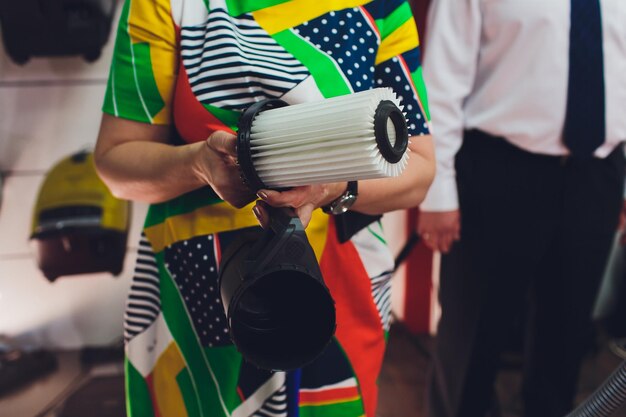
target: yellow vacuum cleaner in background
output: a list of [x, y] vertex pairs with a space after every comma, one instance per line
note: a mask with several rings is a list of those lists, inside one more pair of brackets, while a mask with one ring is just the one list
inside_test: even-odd
[[48, 280], [53, 281], [60, 276], [101, 272], [109, 272], [116, 276], [122, 272], [128, 233], [130, 214], [130, 203], [114, 197], [96, 173], [93, 156], [90, 152], [83, 151], [62, 160], [49, 171], [40, 189], [32, 220], [32, 230], [31, 239], [35, 241], [38, 265]]

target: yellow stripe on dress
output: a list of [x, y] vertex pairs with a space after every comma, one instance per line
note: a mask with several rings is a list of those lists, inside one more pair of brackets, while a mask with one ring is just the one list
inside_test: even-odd
[[152, 246], [155, 253], [159, 253], [165, 248], [177, 242], [188, 240], [194, 237], [259, 225], [252, 211], [253, 203], [239, 210], [227, 203], [222, 202], [197, 209], [189, 213], [169, 217], [162, 223], [143, 229]]
[[148, 43], [150, 47], [150, 56], [153, 75], [158, 89], [162, 99], [166, 104], [164, 108], [154, 116], [153, 122], [157, 124], [170, 124], [171, 112], [170, 102], [171, 104], [173, 94], [177, 69], [177, 44], [175, 28], [172, 20], [170, 0], [139, 1], [131, 0], [131, 8], [129, 14], [129, 33], [132, 43]]
[[[230, 204], [224, 202], [203, 207], [189, 213], [170, 217], [162, 223], [144, 229], [145, 234], [152, 246], [155, 253], [159, 253], [169, 246], [177, 242], [188, 240], [194, 237], [234, 230], [259, 225], [252, 211], [254, 202], [241, 209], [235, 209]], [[328, 216], [319, 209], [314, 211], [309, 225], [306, 230], [307, 236], [319, 262], [326, 242], [326, 238], [328, 230]]]
[[185, 362], [176, 344], [172, 342], [159, 358], [152, 373], [152, 376], [155, 399], [159, 411], [159, 415], [164, 416], [188, 417], [183, 397], [176, 378], [181, 371], [185, 368]]
[[260, 26], [264, 29], [271, 35], [299, 25], [304, 22], [308, 21], [334, 10], [340, 10], [365, 5], [373, 0], [329, 0], [325, 1], [315, 0], [293, 0], [253, 12], [253, 16]]
[[405, 52], [409, 51], [419, 46], [419, 43], [417, 29], [413, 19], [409, 19], [381, 42], [376, 59], [375, 63], [379, 64]]

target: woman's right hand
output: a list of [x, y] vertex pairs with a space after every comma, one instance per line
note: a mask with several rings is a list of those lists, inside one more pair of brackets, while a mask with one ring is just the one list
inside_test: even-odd
[[223, 131], [216, 131], [207, 138], [204, 143], [205, 146], [199, 148], [196, 157], [195, 171], [202, 181], [211, 186], [220, 198], [237, 208], [241, 208], [248, 204], [256, 199], [255, 194], [243, 183], [237, 163], [236, 140], [236, 136], [230, 133]]

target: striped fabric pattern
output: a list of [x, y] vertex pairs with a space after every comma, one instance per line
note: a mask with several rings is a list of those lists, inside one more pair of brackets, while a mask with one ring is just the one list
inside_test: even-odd
[[370, 280], [372, 296], [375, 305], [380, 317], [382, 326], [385, 331], [389, 330], [391, 319], [391, 281], [394, 265], [394, 261], [388, 249], [387, 243], [384, 237], [384, 232], [381, 222], [376, 222], [361, 231], [352, 239], [361, 258]]
[[314, 417], [323, 416], [360, 417], [365, 414], [358, 382], [351, 365], [339, 341], [335, 339], [329, 344], [324, 353], [317, 359], [318, 363], [314, 368], [310, 366], [303, 369], [299, 386], [299, 416], [303, 417], [310, 416]]
[[249, 14], [237, 18], [232, 17], [224, 9], [211, 10], [206, 25], [181, 28], [181, 53], [192, 90], [199, 100], [203, 103], [227, 109], [243, 110], [251, 104], [262, 99], [280, 97], [306, 78], [309, 74], [307, 69], [262, 29]]
[[300, 391], [300, 396], [301, 406], [321, 405], [325, 405], [359, 399], [358, 385], [356, 379], [352, 377], [336, 383], [317, 388], [302, 388]]
[[390, 270], [389, 272], [385, 272], [377, 276], [371, 278], [372, 294], [376, 306], [381, 318], [381, 322], [385, 331], [388, 331], [391, 323], [391, 280], [392, 274]]
[[159, 273], [157, 264], [153, 250], [143, 232], [139, 244], [139, 246], [134, 273], [130, 290], [127, 301], [124, 320], [124, 337], [126, 342], [149, 327], [155, 321], [161, 310], [160, 292], [159, 285]]
[[351, 378], [344, 381], [334, 384], [314, 389], [300, 389], [300, 417], [319, 417], [328, 415], [346, 417], [359, 417], [363, 416], [363, 408], [357, 382], [355, 378]]
[[277, 391], [269, 398], [265, 401], [261, 408], [254, 413], [252, 417], [287, 417], [288, 408], [287, 403], [287, 388], [284, 384], [283, 387]]

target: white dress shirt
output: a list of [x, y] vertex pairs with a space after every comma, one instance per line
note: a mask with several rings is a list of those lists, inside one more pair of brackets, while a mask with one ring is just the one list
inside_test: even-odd
[[[433, 0], [429, 14], [423, 66], [425, 81], [428, 88], [437, 160], [437, 175], [421, 209], [427, 211], [446, 211], [458, 208], [454, 163], [454, 158], [462, 143], [463, 130], [477, 128], [493, 135], [505, 137], [512, 144], [530, 152], [552, 155], [565, 155], [569, 152], [561, 140], [565, 116], [568, 82], [570, 11], [570, 0]], [[594, 152], [597, 157], [606, 157], [626, 136], [626, 0], [600, 0], [602, 13], [606, 106], [606, 142]]]

